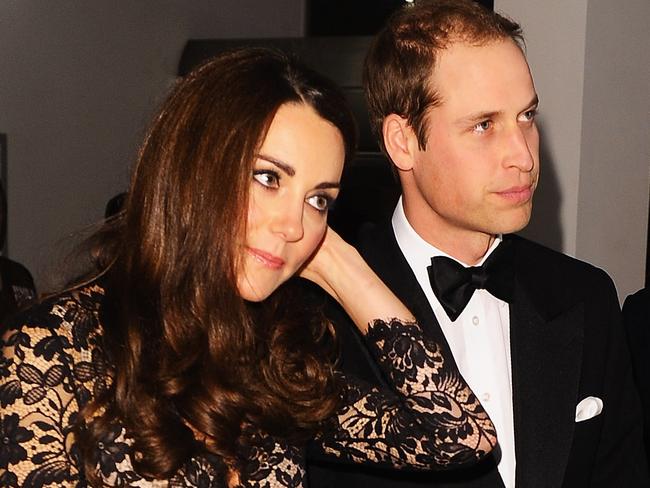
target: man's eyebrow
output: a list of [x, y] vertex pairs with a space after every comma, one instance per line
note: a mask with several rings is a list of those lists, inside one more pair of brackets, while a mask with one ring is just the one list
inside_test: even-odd
[[531, 107], [539, 105], [539, 98], [537, 94], [535, 94], [531, 101], [527, 106], [527, 107]]
[[295, 169], [290, 165], [274, 157], [262, 154], [258, 154], [257, 157], [274, 165], [280, 169], [288, 175], [292, 177], [295, 175]]
[[465, 117], [460, 118], [457, 122], [458, 125], [473, 125], [484, 120], [490, 119], [494, 118], [502, 112], [500, 111], [482, 111], [484, 112], [479, 112], [471, 114]]
[[[457, 123], [460, 125], [471, 124], [473, 125], [477, 123], [487, 119], [491, 119], [501, 114], [501, 111], [485, 111], [481, 112], [478, 112], [459, 119]], [[525, 109], [539, 105], [539, 99], [536, 93], [531, 100], [525, 107]]]

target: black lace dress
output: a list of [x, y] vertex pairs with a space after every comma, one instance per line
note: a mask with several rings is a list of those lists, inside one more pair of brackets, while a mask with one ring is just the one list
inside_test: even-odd
[[[105, 290], [95, 283], [55, 297], [35, 307], [10, 324], [0, 343], [0, 486], [33, 487], [82, 487], [86, 484], [72, 428], [78, 409], [111, 383], [111, 375], [100, 346], [102, 329], [98, 313]], [[352, 378], [345, 378], [342, 407], [318, 437], [323, 453], [346, 462], [374, 463], [388, 467], [426, 469], [443, 469], [473, 462], [483, 456], [485, 446], [496, 442], [494, 427], [487, 415], [458, 372], [446, 365], [437, 344], [424, 339], [417, 324], [377, 321], [372, 324], [366, 337], [368, 345], [395, 389], [378, 390]], [[97, 467], [106, 486], [159, 487], [224, 487], [224, 463], [208, 453], [191, 458], [170, 480], [151, 480], [138, 475], [132, 468], [129, 434], [119, 425], [115, 425], [113, 431], [96, 445]], [[253, 430], [242, 458], [247, 460], [238, 476], [241, 486], [268, 487], [283, 486], [296, 487], [306, 486], [304, 450]]]

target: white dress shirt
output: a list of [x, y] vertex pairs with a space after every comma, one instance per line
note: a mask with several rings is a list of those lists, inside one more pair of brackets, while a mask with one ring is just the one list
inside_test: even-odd
[[[509, 305], [483, 289], [476, 290], [468, 304], [456, 321], [452, 322], [430, 287], [427, 268], [431, 265], [431, 258], [435, 256], [446, 256], [458, 260], [444, 253], [421, 238], [411, 226], [405, 217], [401, 197], [392, 216], [392, 224], [397, 242], [426, 296], [448, 342], [460, 372], [480, 401], [495, 425], [502, 456], [497, 468], [507, 488], [515, 488], [515, 455], [511, 368]], [[477, 265], [481, 265], [502, 240], [499, 236]]]

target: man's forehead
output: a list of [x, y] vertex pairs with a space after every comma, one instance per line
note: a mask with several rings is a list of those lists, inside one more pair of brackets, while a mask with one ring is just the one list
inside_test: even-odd
[[528, 65], [523, 52], [517, 43], [508, 38], [494, 40], [478, 44], [460, 41], [449, 45], [446, 49], [439, 52], [428, 81], [430, 88], [438, 101], [437, 106], [453, 100], [460, 101], [467, 98], [478, 97], [482, 92], [489, 97], [507, 97], [519, 95], [525, 99], [531, 99], [535, 93], [534, 86]]

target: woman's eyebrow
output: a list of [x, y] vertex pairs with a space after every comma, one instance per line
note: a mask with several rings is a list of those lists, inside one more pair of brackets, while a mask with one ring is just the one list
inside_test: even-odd
[[319, 184], [314, 188], [319, 189], [336, 189], [340, 188], [340, 183], [336, 182], [324, 182]]
[[[289, 176], [292, 177], [296, 175], [296, 170], [289, 164], [271, 156], [266, 155], [262, 154], [258, 154], [256, 157], [272, 164], [280, 169]], [[317, 189], [336, 189], [340, 188], [340, 182], [323, 182], [314, 187]]]
[[266, 155], [262, 154], [258, 154], [257, 157], [274, 165], [290, 176], [294, 176], [296, 172], [294, 168], [289, 164], [271, 156]]

